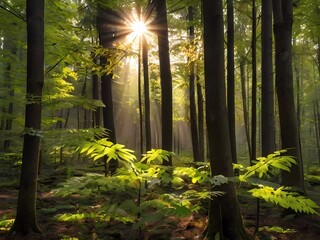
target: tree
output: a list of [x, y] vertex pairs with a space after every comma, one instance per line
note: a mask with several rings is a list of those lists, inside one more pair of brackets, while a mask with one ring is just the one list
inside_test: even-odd
[[150, 112], [150, 106], [149, 81], [149, 77], [148, 58], [148, 44], [146, 39], [143, 35], [141, 36], [142, 40], [142, 58], [143, 68], [144, 84], [144, 88], [145, 108], [145, 124], [146, 144], [146, 151], [150, 151], [151, 149], [151, 131]]
[[293, 186], [304, 192], [304, 183], [301, 150], [299, 128], [298, 130], [297, 118], [295, 108], [293, 82], [292, 55], [292, 35], [293, 13], [293, 5], [291, 0], [273, 0], [274, 35], [275, 37], [275, 61], [276, 83], [276, 88], [278, 101], [280, 125], [282, 148], [288, 150], [287, 154], [296, 157], [297, 164], [292, 167], [290, 172], [282, 171], [281, 178], [282, 176], [282, 184], [286, 186]]
[[[155, 7], [156, 13], [156, 30], [158, 38], [158, 47], [160, 66], [161, 92], [161, 107], [162, 129], [162, 149], [169, 151], [172, 151], [172, 126], [173, 122], [172, 107], [172, 78], [170, 64], [169, 47], [168, 32], [167, 13], [166, 0], [154, 0]], [[170, 156], [168, 162], [164, 160], [164, 164], [172, 165], [172, 160]]]
[[251, 44], [252, 52], [252, 103], [251, 113], [252, 111], [251, 120], [251, 124], [252, 128], [251, 129], [251, 160], [255, 160], [256, 158], [256, 143], [257, 121], [257, 70], [256, 49], [256, 20], [256, 1], [254, 0], [252, 2], [252, 40]]
[[15, 220], [10, 232], [12, 234], [23, 235], [23, 236], [34, 232], [39, 233], [41, 232], [37, 224], [36, 213], [36, 196], [38, 172], [39, 160], [39, 153], [41, 130], [41, 113], [42, 91], [44, 79], [44, 0], [27, 0], [27, 6], [26, 8], [27, 18], [27, 100], [25, 118], [25, 127], [24, 140], [21, 171], [20, 186], [17, 208], [17, 212]]
[[[230, 146], [229, 129], [226, 102], [224, 67], [224, 40], [223, 17], [223, 12], [222, 1], [203, 0], [203, 11], [204, 43], [204, 57], [205, 79], [206, 107], [206, 115], [208, 135], [211, 170], [211, 175], [223, 175], [227, 177], [233, 177], [232, 159]], [[217, 190], [225, 192], [225, 195], [221, 197], [213, 197], [210, 202], [209, 215], [209, 220], [207, 230], [207, 236], [209, 240], [217, 239], [217, 235], [219, 239], [233, 239], [235, 240], [248, 238], [243, 225], [236, 194], [235, 186], [233, 182], [229, 182], [218, 187]]]
[[262, 0], [262, 19], [261, 23], [262, 27], [261, 40], [262, 64], [261, 68], [262, 76], [262, 99], [261, 103], [262, 113], [261, 119], [262, 145], [262, 156], [266, 156], [271, 153], [275, 151], [275, 138], [274, 105], [273, 75], [272, 46], [272, 1], [268, 0]]
[[[102, 101], [105, 106], [103, 109], [103, 125], [108, 131], [108, 137], [112, 143], [116, 143], [116, 137], [114, 121], [113, 103], [112, 90], [112, 83], [113, 75], [108, 69], [101, 77], [101, 95]], [[107, 8], [103, 4], [98, 2], [98, 26], [99, 39], [101, 46], [107, 50], [111, 49], [116, 36], [115, 27], [116, 19], [119, 19], [116, 12], [110, 9], [105, 9]], [[108, 64], [108, 59], [106, 54], [100, 57], [100, 64], [105, 68], [111, 68], [109, 60]], [[111, 173], [114, 173], [118, 166], [118, 162], [112, 158], [109, 165]], [[106, 174], [107, 172], [107, 164], [106, 166]]]
[[[199, 140], [197, 121], [196, 103], [195, 94], [195, 60], [194, 51], [193, 53], [191, 52], [189, 58], [188, 56], [189, 74], [189, 93], [190, 113], [190, 117], [191, 137], [194, 161], [197, 162], [201, 161], [200, 155]], [[188, 31], [190, 44], [190, 48], [194, 50], [194, 38], [195, 36], [193, 22], [194, 14], [194, 10], [192, 6], [188, 6], [188, 24], [189, 22]]]
[[227, 3], [227, 95], [228, 117], [230, 134], [230, 138], [232, 158], [233, 163], [237, 163], [237, 152], [236, 145], [235, 122], [235, 87], [234, 64], [234, 0], [228, 0]]

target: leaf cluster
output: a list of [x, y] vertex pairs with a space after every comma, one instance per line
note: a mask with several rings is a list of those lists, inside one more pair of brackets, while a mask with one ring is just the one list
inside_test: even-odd
[[310, 199], [295, 192], [290, 191], [290, 188], [282, 186], [276, 189], [266, 186], [259, 186], [259, 188], [255, 188], [248, 191], [252, 193], [252, 196], [256, 197], [280, 206], [287, 209], [291, 209], [299, 213], [303, 213], [320, 215], [319, 212], [320, 207], [314, 202]]

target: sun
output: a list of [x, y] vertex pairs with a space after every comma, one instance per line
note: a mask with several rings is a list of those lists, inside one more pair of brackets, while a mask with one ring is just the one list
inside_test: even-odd
[[132, 30], [135, 35], [140, 36], [144, 34], [147, 30], [147, 28], [144, 22], [140, 21], [136, 21], [132, 23], [131, 26]]

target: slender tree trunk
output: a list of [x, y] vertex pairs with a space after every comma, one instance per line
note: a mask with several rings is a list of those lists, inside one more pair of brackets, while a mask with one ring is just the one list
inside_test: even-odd
[[[14, 104], [13, 105], [14, 97], [14, 80], [11, 76], [12, 68], [12, 64], [9, 60], [5, 65], [4, 76], [4, 83], [6, 90], [4, 91], [8, 92], [6, 101], [3, 103], [8, 105], [3, 107], [3, 112], [5, 115], [5, 120], [3, 123], [3, 127], [6, 132], [4, 136], [3, 148], [4, 152], [8, 152], [10, 149], [11, 142], [10, 137], [10, 132], [12, 129], [13, 108]], [[16, 55], [17, 50], [14, 42], [13, 42], [5, 37], [4, 36], [3, 45], [3, 49], [4, 51], [8, 51], [8, 54]]]
[[[162, 149], [172, 152], [172, 132], [173, 119], [172, 110], [172, 79], [170, 63], [169, 48], [168, 32], [167, 13], [166, 0], [155, 0], [155, 5], [157, 22], [158, 24], [157, 29], [159, 53], [160, 67], [161, 91], [161, 103], [162, 131]], [[169, 161], [164, 161], [164, 165], [172, 165], [172, 160], [170, 156]]]
[[[99, 78], [97, 74], [93, 73], [92, 76], [92, 96], [94, 100], [99, 100]], [[94, 111], [93, 112], [92, 117], [93, 119], [92, 123], [92, 127], [99, 127], [101, 126], [100, 119], [101, 111], [100, 107], [96, 107], [98, 108]]]
[[315, 135], [316, 141], [317, 153], [319, 164], [320, 166], [320, 141], [319, 134], [320, 136], [319, 131], [319, 123], [318, 112], [317, 107], [318, 109], [318, 104], [317, 102], [313, 102], [313, 107], [314, 119], [314, 123]]
[[[113, 74], [106, 73], [101, 76], [101, 95], [102, 101], [105, 106], [103, 109], [103, 126], [107, 129], [108, 137], [111, 142], [116, 143], [116, 137], [114, 121], [113, 99], [112, 94], [112, 82]], [[104, 9], [102, 5], [98, 4], [98, 28], [100, 44], [107, 49], [111, 49], [113, 42], [115, 38], [115, 33], [113, 29], [113, 24], [112, 20], [114, 21], [115, 14], [112, 10]], [[109, 167], [112, 175], [115, 172], [118, 166], [118, 161], [112, 159], [109, 163]], [[101, 66], [105, 68], [109, 68], [107, 56], [101, 56], [100, 61]]]
[[293, 165], [290, 172], [282, 171], [281, 175], [282, 179], [282, 184], [286, 186], [293, 186], [304, 192], [304, 182], [302, 160], [300, 142], [300, 138], [295, 107], [293, 85], [292, 54], [292, 46], [291, 42], [292, 38], [293, 8], [291, 0], [273, 0], [274, 31], [275, 41], [275, 55], [276, 77], [276, 87], [278, 100], [282, 148], [288, 150], [287, 154], [296, 157], [297, 165]]
[[143, 131], [143, 117], [142, 100], [142, 90], [141, 83], [142, 85], [141, 78], [141, 53], [142, 49], [141, 47], [142, 41], [141, 37], [143, 36], [139, 36], [138, 59], [138, 100], [139, 118], [139, 130], [140, 136], [140, 155], [144, 154], [143, 153], [144, 140]]
[[245, 64], [245, 58], [243, 57], [242, 56], [239, 63], [240, 65], [240, 71], [241, 89], [242, 98], [243, 112], [244, 122], [244, 126], [246, 137], [249, 155], [250, 161], [251, 163], [251, 145], [250, 140], [249, 121], [249, 114], [247, 100], [246, 87], [246, 83]]
[[[204, 45], [205, 86], [206, 94], [206, 115], [208, 134], [211, 169], [212, 176], [221, 174], [227, 177], [233, 177], [232, 160], [229, 133], [229, 129], [226, 102], [225, 80], [224, 71], [224, 46], [223, 13], [222, 0], [203, 0]], [[247, 235], [244, 228], [240, 212], [236, 194], [235, 186], [233, 182], [228, 183], [214, 188], [214, 190], [219, 190], [227, 193], [221, 197], [213, 197], [210, 202], [209, 215], [209, 219], [207, 231], [207, 236], [209, 240], [217, 239], [217, 233], [220, 239], [231, 239], [236, 240], [247, 239]]]
[[227, 95], [228, 117], [230, 133], [230, 138], [232, 158], [232, 163], [237, 163], [237, 148], [236, 144], [235, 113], [235, 88], [234, 65], [234, 0], [227, 0]]
[[261, 104], [262, 112], [261, 122], [262, 142], [262, 156], [266, 156], [271, 153], [275, 151], [275, 132], [274, 109], [274, 102], [273, 65], [272, 56], [273, 52], [272, 47], [272, 1], [268, 0], [262, 0], [262, 34], [261, 38], [262, 64], [262, 100]]
[[42, 91], [44, 79], [44, 0], [27, 0], [27, 6], [26, 8], [27, 18], [27, 101], [25, 117], [25, 129], [23, 150], [21, 171], [20, 186], [15, 222], [10, 230], [11, 234], [20, 235], [27, 235], [33, 233], [39, 233], [41, 232], [37, 224], [36, 211], [36, 196], [39, 161], [39, 156], [41, 120], [41, 111]]
[[[189, 69], [189, 93], [190, 115], [190, 120], [191, 136], [194, 161], [198, 162], [200, 161], [199, 142], [198, 136], [197, 115], [196, 107], [195, 88], [195, 63], [194, 56], [190, 56], [192, 57], [188, 57]], [[189, 40], [191, 48], [193, 49], [194, 43], [194, 28], [193, 24], [194, 10], [192, 6], [188, 6], [188, 18], [189, 26], [188, 28]]]
[[145, 37], [143, 35], [142, 37], [142, 56], [143, 66], [144, 86], [145, 108], [145, 123], [146, 143], [146, 151], [150, 151], [151, 149], [151, 132], [150, 113], [150, 106], [149, 81], [148, 54], [148, 44]]
[[251, 112], [252, 110], [251, 119], [251, 160], [255, 160], [256, 158], [256, 148], [257, 150], [256, 143], [257, 122], [257, 81], [256, 50], [256, 4], [255, 0], [253, 0], [252, 3], [252, 46], [251, 44], [252, 50], [252, 107]]
[[204, 106], [204, 100], [202, 90], [202, 86], [200, 82], [199, 81], [199, 77], [197, 74], [197, 93], [198, 101], [197, 99], [198, 105], [198, 122], [199, 140], [199, 151], [200, 161], [203, 162], [204, 162], [205, 158], [205, 143], [204, 124], [204, 109], [203, 104]]

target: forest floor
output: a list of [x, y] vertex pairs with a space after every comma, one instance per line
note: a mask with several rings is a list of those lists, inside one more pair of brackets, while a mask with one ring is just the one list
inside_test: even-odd
[[[112, 220], [103, 224], [98, 224], [89, 218], [81, 221], [57, 221], [56, 215], [64, 213], [77, 213], [82, 207], [86, 206], [99, 207], [103, 199], [85, 199], [77, 194], [67, 197], [55, 196], [51, 190], [56, 187], [58, 183], [62, 181], [66, 178], [66, 174], [52, 168], [46, 168], [40, 176], [37, 206], [37, 213], [39, 225], [43, 231], [43, 235], [31, 236], [23, 239], [42, 239], [51, 240], [55, 239], [86, 240], [96, 240], [100, 239], [109, 240], [131, 240], [135, 239], [148, 240], [185, 240], [201, 239], [201, 234], [204, 230], [207, 220], [205, 212], [194, 214], [188, 217], [181, 218], [177, 217], [172, 217], [166, 220], [167, 224], [150, 233], [144, 230], [132, 230], [131, 225]], [[260, 224], [261, 230], [255, 235], [254, 239], [269, 240], [316, 240], [320, 239], [320, 216], [313, 215], [293, 214], [281, 219], [280, 215], [283, 210], [270, 204], [261, 203], [260, 212]], [[5, 238], [6, 234], [12, 223], [15, 216], [19, 184], [18, 185], [19, 167], [1, 163], [0, 170], [0, 239], [18, 239], [16, 238]], [[249, 233], [253, 235], [255, 231], [256, 219], [256, 208], [257, 200], [251, 197], [244, 189], [239, 196], [239, 200], [245, 225]], [[308, 186], [308, 196], [320, 205], [320, 195], [319, 186], [316, 187]]]

